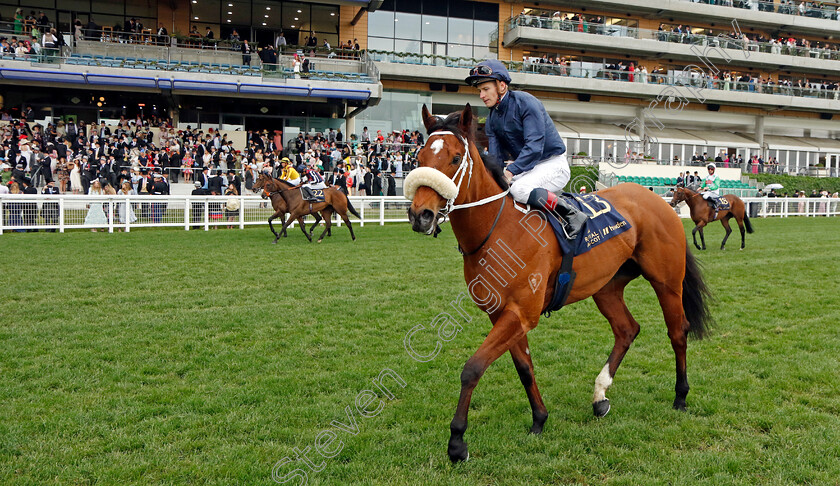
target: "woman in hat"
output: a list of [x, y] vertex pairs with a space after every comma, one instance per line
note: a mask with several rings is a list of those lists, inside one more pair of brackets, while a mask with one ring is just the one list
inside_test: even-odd
[[[95, 226], [90, 230], [93, 232], [97, 232], [97, 227], [104, 227], [107, 223], [107, 218], [103, 209], [103, 203], [100, 201], [91, 201], [88, 206], [88, 212], [85, 218], [84, 224], [87, 226]], [[98, 179], [96, 179], [91, 183], [91, 187], [89, 188], [88, 195], [97, 196], [103, 195], [105, 194]]]
[[119, 220], [121, 224], [133, 223], [137, 221], [137, 219], [132, 206], [128, 201], [127, 196], [136, 196], [137, 194], [130, 181], [123, 181], [120, 189], [117, 194], [119, 196], [126, 196], [125, 201], [118, 204], [117, 209]]
[[570, 178], [570, 167], [565, 155], [566, 147], [542, 103], [528, 92], [510, 90], [511, 78], [503, 64], [497, 60], [485, 60], [474, 67], [465, 81], [469, 85], [478, 88], [480, 100], [491, 110], [485, 125], [490, 155], [494, 156], [500, 164], [507, 160], [514, 160], [504, 170], [504, 174], [510, 185], [510, 193], [517, 202], [541, 208], [547, 211], [556, 212], [567, 221], [566, 232], [571, 239], [578, 235], [588, 217], [555, 193], [563, 190]]
[[23, 20], [24, 20], [22, 8], [17, 8], [15, 12], [14, 19], [14, 31], [16, 35], [22, 34], [23, 28]]
[[69, 173], [70, 187], [73, 194], [81, 194], [83, 186], [82, 184], [80, 170], [80, 164], [79, 160], [74, 159], [73, 161], [68, 163]]
[[[225, 215], [228, 222], [233, 223], [238, 219], [240, 206], [239, 194], [234, 184], [228, 184], [225, 194], [228, 198], [225, 204]], [[232, 230], [233, 225], [228, 224], [227, 228]]]

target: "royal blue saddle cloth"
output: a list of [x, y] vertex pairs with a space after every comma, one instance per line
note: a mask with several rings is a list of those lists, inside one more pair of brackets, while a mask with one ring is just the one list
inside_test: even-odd
[[311, 189], [307, 187], [302, 187], [301, 190], [303, 199], [309, 202], [325, 202], [325, 197], [323, 189]]
[[579, 195], [564, 193], [566, 200], [581, 212], [589, 217], [584, 227], [575, 240], [568, 240], [563, 229], [563, 223], [550, 213], [544, 213], [553, 229], [564, 254], [572, 252], [574, 256], [582, 254], [629, 229], [631, 225], [613, 206], [609, 201], [602, 196], [595, 194], [587, 194]]
[[722, 197], [722, 196], [718, 198], [718, 205], [716, 208], [718, 211], [729, 210], [731, 205], [730, 206], [730, 201], [724, 197]]

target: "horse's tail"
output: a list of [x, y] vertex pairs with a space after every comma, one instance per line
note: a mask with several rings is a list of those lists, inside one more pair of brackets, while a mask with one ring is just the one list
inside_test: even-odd
[[690, 249], [686, 247], [686, 259], [685, 276], [683, 282], [682, 302], [686, 320], [688, 324], [687, 328], [688, 334], [698, 339], [702, 339], [709, 331], [713, 321], [709, 308], [709, 302], [712, 298], [711, 293], [703, 279], [701, 268]]
[[745, 226], [747, 233], [748, 233], [752, 234], [754, 231], [749, 217], [745, 208], [744, 221]]
[[349, 197], [345, 196], [347, 199], [347, 205], [349, 212], [361, 220], [362, 218], [360, 214], [355, 209], [350, 201]]

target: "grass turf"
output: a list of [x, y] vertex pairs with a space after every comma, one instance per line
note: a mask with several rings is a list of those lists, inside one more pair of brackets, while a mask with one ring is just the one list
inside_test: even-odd
[[[708, 282], [717, 298], [712, 308], [718, 323], [710, 339], [690, 342], [688, 413], [673, 412], [674, 358], [652, 288], [641, 278], [627, 288], [626, 301], [642, 328], [608, 393], [613, 409], [605, 419], [594, 419], [590, 406], [593, 382], [613, 345], [612, 333], [590, 299], [546, 318], [529, 336], [539, 386], [551, 415], [541, 436], [529, 436], [530, 408], [509, 357], [504, 356], [490, 368], [474, 392], [467, 438], [471, 461], [452, 467], [445, 453], [449, 425], [458, 396], [460, 369], [489, 329], [489, 320], [467, 301], [471, 321], [426, 364], [412, 360], [404, 348], [404, 337], [416, 324], [427, 326], [465, 287], [452, 232], [447, 228], [438, 240], [416, 235], [405, 225], [360, 228], [355, 244], [344, 227], [320, 245], [307, 243], [297, 229], [275, 247], [267, 228], [210, 231], [141, 230], [124, 233], [11, 234], [0, 237], [7, 259], [0, 280], [4, 295], [0, 318], [0, 484], [272, 484], [272, 466], [306, 447], [319, 473], [296, 461], [276, 469], [281, 476], [299, 467], [307, 471], [309, 484], [836, 484], [840, 473], [840, 410], [837, 351], [840, 345], [836, 255], [840, 239], [836, 219], [754, 219], [756, 230], [741, 253], [734, 234], [725, 253], [711, 249], [701, 254]], [[355, 410], [355, 398], [387, 367], [404, 379], [404, 388], [389, 382], [394, 395], [373, 418], [362, 418]], [[352, 410], [359, 433], [337, 432], [342, 451], [326, 460], [313, 451], [317, 435], [335, 420], [349, 425], [344, 407]], [[425, 331], [414, 336], [413, 347], [428, 352], [435, 343]], [[706, 231], [708, 245], [715, 249], [724, 231], [716, 224]]]

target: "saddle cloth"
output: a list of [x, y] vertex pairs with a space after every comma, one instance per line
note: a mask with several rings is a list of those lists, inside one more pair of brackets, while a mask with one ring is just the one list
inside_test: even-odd
[[632, 225], [603, 197], [596, 194], [585, 194], [581, 195], [564, 193], [565, 199], [578, 210], [589, 217], [586, 223], [575, 240], [569, 240], [563, 230], [564, 223], [551, 214], [543, 213], [551, 225], [560, 245], [564, 255], [571, 252], [575, 256], [582, 254], [629, 229]]
[[[709, 204], [718, 211], [729, 210], [731, 206], [729, 200], [722, 196], [721, 196], [713, 200], [708, 200]], [[717, 206], [714, 204], [717, 203]]]
[[310, 202], [325, 202], [325, 197], [323, 189], [312, 189], [308, 187], [304, 186], [301, 189], [301, 194], [304, 200]]
[[554, 312], [563, 307], [574, 284], [576, 273], [572, 270], [574, 257], [584, 253], [613, 237], [629, 229], [631, 225], [607, 200], [596, 194], [576, 195], [566, 193], [562, 194], [575, 208], [590, 217], [575, 240], [569, 240], [563, 228], [564, 223], [552, 214], [548, 213], [542, 213], [551, 225], [563, 253], [563, 257], [557, 277], [553, 297], [544, 312], [547, 318]]

